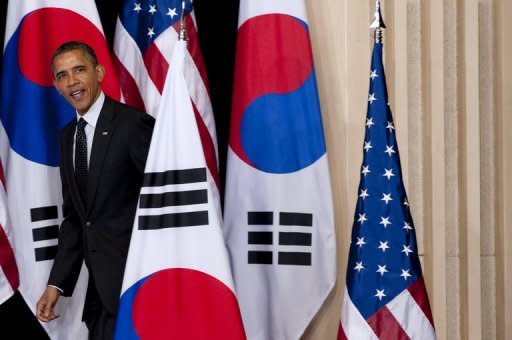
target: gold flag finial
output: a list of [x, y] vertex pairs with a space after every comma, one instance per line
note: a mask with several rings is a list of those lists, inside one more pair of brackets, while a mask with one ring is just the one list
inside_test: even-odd
[[375, 29], [375, 40], [378, 44], [382, 42], [383, 33], [386, 26], [383, 20], [383, 17], [381, 11], [381, 0], [376, 0], [376, 10], [374, 15], [374, 19], [370, 26], [370, 28], [371, 28]]
[[182, 0], [182, 10], [181, 14], [180, 23], [179, 40], [186, 41], [187, 39], [187, 35], [185, 21], [185, 0]]

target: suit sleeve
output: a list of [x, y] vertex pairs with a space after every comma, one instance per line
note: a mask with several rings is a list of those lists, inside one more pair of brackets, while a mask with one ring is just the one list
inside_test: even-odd
[[[61, 177], [63, 200], [63, 213], [64, 217], [59, 230], [58, 250], [50, 275], [48, 284], [60, 288], [63, 296], [71, 296], [79, 276], [83, 261], [83, 240], [82, 229], [79, 216], [74, 207], [69, 192], [69, 188], [62, 164], [60, 170]], [[65, 147], [64, 140], [61, 135], [61, 155], [64, 151]]]
[[144, 174], [145, 164], [147, 159], [149, 148], [151, 141], [152, 134], [155, 121], [153, 117], [147, 114], [142, 114], [135, 124], [135, 131], [131, 135], [130, 152], [130, 156], [137, 170], [140, 174]]

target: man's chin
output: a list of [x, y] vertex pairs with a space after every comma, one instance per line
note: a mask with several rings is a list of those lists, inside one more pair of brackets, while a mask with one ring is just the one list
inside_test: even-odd
[[86, 112], [87, 106], [80, 102], [77, 102], [73, 100], [68, 100], [68, 103], [80, 114], [84, 114], [82, 113]]
[[75, 107], [75, 110], [79, 113], [77, 114], [82, 115], [86, 113], [87, 111], [87, 109], [83, 108], [79, 108]]

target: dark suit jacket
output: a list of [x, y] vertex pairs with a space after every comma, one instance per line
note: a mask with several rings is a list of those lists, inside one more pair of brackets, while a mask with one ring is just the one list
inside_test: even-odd
[[154, 123], [154, 118], [106, 97], [96, 125], [89, 163], [87, 196], [89, 201], [85, 205], [80, 197], [74, 175], [73, 156], [73, 144], [76, 122], [75, 118], [61, 131], [61, 175], [63, 194], [63, 205], [64, 219], [60, 228], [58, 250], [49, 279], [49, 284], [62, 288], [64, 296], [70, 296], [74, 289], [84, 259], [88, 268], [90, 277], [84, 310], [84, 320], [87, 321], [88, 306], [99, 303], [90, 300], [99, 299], [106, 310], [112, 315], [116, 315], [129, 243], [137, 204]]

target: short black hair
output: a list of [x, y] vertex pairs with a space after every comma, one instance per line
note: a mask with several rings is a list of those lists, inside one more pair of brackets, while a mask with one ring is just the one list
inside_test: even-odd
[[55, 58], [60, 55], [67, 52], [75, 50], [79, 50], [88, 58], [89, 58], [95, 68], [98, 64], [98, 59], [96, 54], [93, 48], [87, 44], [83, 42], [77, 41], [69, 41], [64, 43], [58, 47], [55, 51], [52, 56], [51, 62], [52, 72]]

